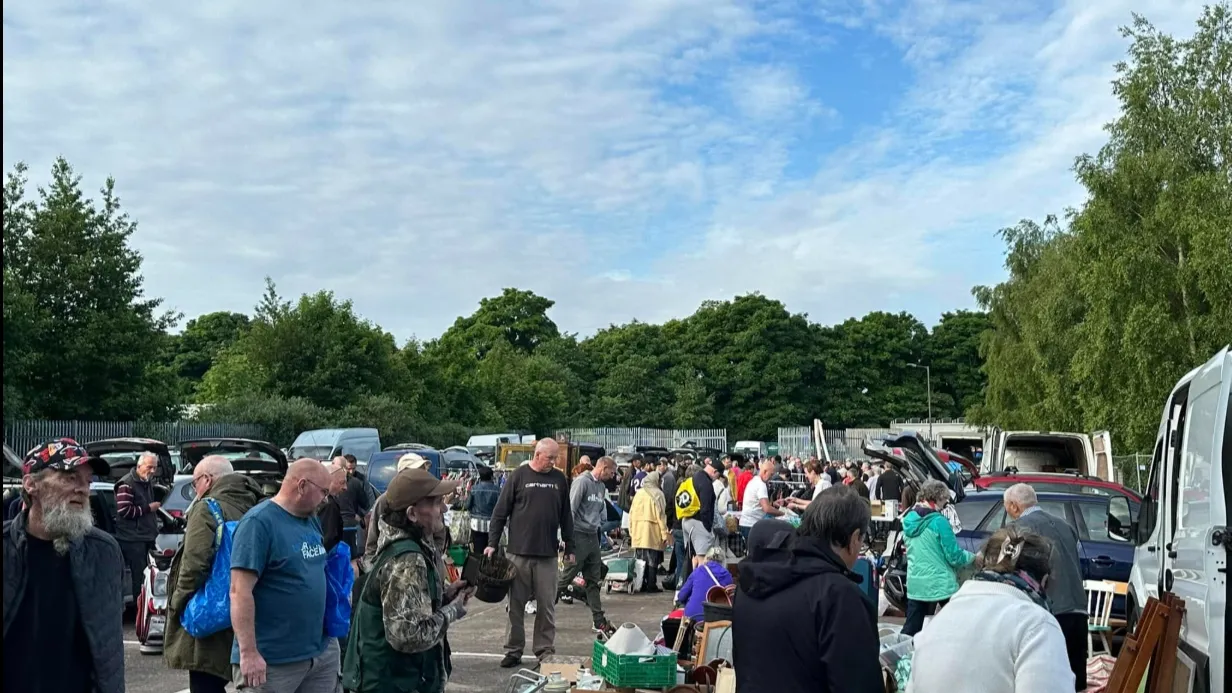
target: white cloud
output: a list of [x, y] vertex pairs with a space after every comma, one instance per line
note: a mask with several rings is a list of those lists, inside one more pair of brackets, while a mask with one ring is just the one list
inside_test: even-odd
[[750, 7], [731, 0], [641, 0], [630, 2], [300, 4], [296, 3], [71, 3], [7, 2], [4, 9], [4, 165], [25, 159], [39, 178], [55, 155], [64, 154], [92, 186], [115, 174], [126, 209], [142, 223], [134, 241], [146, 256], [147, 289], [190, 315], [217, 309], [250, 310], [270, 274], [285, 294], [329, 288], [398, 336], [433, 336], [505, 285], [532, 289], [558, 301], [553, 314], [564, 329], [584, 332], [627, 319], [658, 320], [690, 313], [702, 301], [757, 289], [826, 321], [877, 309], [915, 309], [927, 320], [946, 307], [968, 303], [969, 286], [996, 276], [998, 269], [943, 256], [938, 248], [989, 247], [990, 232], [1023, 216], [1041, 216], [1080, 199], [1068, 170], [1074, 155], [1100, 146], [1100, 125], [1116, 112], [1107, 83], [1125, 45], [1115, 30], [1134, 9], [1180, 33], [1189, 33], [1200, 2], [1066, 2], [1050, 13], [1031, 16], [989, 11], [1003, 3], [849, 1], [825, 9], [825, 19], [890, 39], [918, 76], [892, 113], [876, 114], [807, 179], [784, 173], [804, 131], [825, 127], [834, 98], [801, 80], [812, 68], [750, 50], [807, 34], [791, 12]]

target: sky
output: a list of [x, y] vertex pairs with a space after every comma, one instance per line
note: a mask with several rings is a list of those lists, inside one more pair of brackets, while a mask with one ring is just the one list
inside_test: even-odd
[[999, 228], [1081, 204], [1084, 195], [1070, 171], [1076, 155], [1097, 151], [1118, 108], [1109, 84], [1128, 44], [1118, 31], [1137, 12], [1176, 36], [1190, 35], [1202, 3], [1189, 0], [963, 0], [715, 0], [354, 2], [213, 0], [201, 3], [16, 0], [3, 5], [3, 164], [26, 162], [33, 188], [47, 180], [53, 158], [64, 155], [92, 193], [113, 175], [125, 210], [140, 223], [131, 243], [143, 254], [146, 292], [188, 318], [221, 309], [252, 313], [269, 275], [285, 297], [327, 289], [398, 338], [431, 339], [506, 286], [532, 290], [557, 302], [549, 314], [564, 331], [588, 335], [611, 324], [685, 317], [706, 301], [759, 292], [825, 325], [876, 310], [907, 311], [933, 325], [945, 311], [975, 308], [970, 288], [1005, 278]]

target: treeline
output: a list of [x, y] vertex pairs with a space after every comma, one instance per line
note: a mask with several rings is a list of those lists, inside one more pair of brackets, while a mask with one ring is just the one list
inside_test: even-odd
[[638, 322], [612, 326], [586, 338], [562, 332], [547, 315], [553, 301], [516, 288], [482, 300], [473, 315], [460, 318], [437, 339], [397, 344], [391, 335], [355, 313], [352, 304], [323, 291], [290, 301], [280, 296], [272, 280], [251, 315], [219, 311], [189, 320], [178, 335], [169, 331], [180, 317], [161, 311], [160, 301], [142, 297], [139, 255], [127, 245], [135, 224], [121, 213], [110, 179], [99, 202], [87, 198], [67, 161], [56, 161], [49, 186], [27, 201], [24, 166], [10, 173], [5, 190], [5, 417], [147, 419], [173, 418], [184, 404], [201, 404], [198, 418], [262, 424], [281, 443], [306, 427], [376, 425], [391, 439], [453, 444], [475, 430], [528, 430], [543, 434], [564, 426], [720, 427], [737, 437], [774, 438], [777, 426], [803, 424], [818, 416], [831, 425], [882, 425], [895, 418], [924, 416], [928, 409], [925, 372], [907, 364], [929, 364], [933, 372], [933, 409], [937, 417], [957, 416], [982, 398], [978, 342], [988, 320], [980, 313], [948, 313], [932, 331], [908, 314], [875, 313], [834, 326], [817, 325], [760, 294], [704, 303], [692, 316], [657, 326]]
[[734, 438], [773, 439], [776, 427], [821, 419], [832, 427], [884, 425], [894, 418], [924, 417], [929, 407], [923, 364], [931, 367], [935, 418], [963, 416], [991, 425], [1046, 430], [1111, 429], [1121, 450], [1149, 450], [1161, 402], [1175, 379], [1232, 339], [1232, 97], [1229, 5], [1222, 3], [1206, 10], [1192, 39], [1177, 42], [1140, 19], [1127, 32], [1132, 46], [1113, 86], [1122, 107], [1099, 154], [1077, 158], [1076, 173], [1089, 195], [1082, 207], [1039, 223], [1027, 221], [1001, 232], [1008, 245], [1006, 282], [974, 290], [983, 312], [948, 312], [932, 330], [908, 314], [874, 313], [836, 325], [818, 325], [759, 294], [703, 303], [693, 315], [660, 325], [632, 322], [585, 337], [561, 332], [547, 314], [553, 301], [516, 288], [487, 299], [435, 340], [400, 343], [327, 291], [284, 300], [272, 281], [251, 315], [219, 311], [189, 320], [177, 335], [171, 331], [182, 319], [142, 293], [141, 258], [128, 244], [136, 224], [122, 212], [110, 179], [98, 200], [88, 198], [66, 160], [54, 162], [50, 184], [30, 200], [22, 164], [9, 173], [4, 189], [4, 412], [6, 418], [172, 419], [186, 403], [208, 404], [199, 417], [262, 424], [279, 443], [301, 429], [331, 425], [377, 425], [386, 438], [452, 445], [474, 430], [524, 429], [544, 434], [563, 426], [719, 427]]
[[1089, 196], [1081, 207], [1039, 223], [1028, 220], [1001, 232], [1009, 247], [1006, 264], [1010, 278], [995, 287], [978, 287], [976, 297], [992, 321], [982, 345], [988, 384], [985, 402], [971, 411], [974, 420], [1025, 429], [1112, 430], [1122, 451], [1149, 451], [1153, 447], [1164, 400], [1177, 379], [1232, 341], [1232, 13], [1226, 2], [1206, 9], [1192, 38], [1180, 41], [1161, 34], [1140, 17], [1124, 32], [1132, 40], [1128, 61], [1118, 66], [1113, 88], [1122, 105], [1119, 117], [1107, 126], [1110, 141], [1095, 155], [1078, 157], [1074, 170]]

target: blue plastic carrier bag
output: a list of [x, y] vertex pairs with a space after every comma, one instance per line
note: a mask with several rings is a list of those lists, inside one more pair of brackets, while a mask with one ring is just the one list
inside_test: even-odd
[[354, 574], [351, 564], [350, 549], [346, 542], [340, 542], [328, 552], [326, 567], [326, 580], [327, 586], [326, 597], [325, 634], [330, 637], [347, 637], [351, 619], [351, 595], [354, 584]]
[[204, 502], [216, 521], [215, 545], [216, 549], [210, 574], [205, 584], [200, 587], [189, 600], [181, 616], [181, 623], [185, 631], [194, 638], [203, 638], [230, 628], [231, 624], [229, 595], [232, 545], [233, 537], [238, 521], [225, 521], [217, 501], [207, 497]]

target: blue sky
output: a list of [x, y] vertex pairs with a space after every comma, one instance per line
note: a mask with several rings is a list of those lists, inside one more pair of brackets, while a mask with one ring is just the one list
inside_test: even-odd
[[4, 166], [26, 161], [38, 185], [56, 154], [67, 157], [93, 191], [114, 174], [125, 208], [141, 223], [133, 242], [145, 257], [146, 289], [189, 317], [215, 310], [252, 311], [268, 274], [286, 296], [328, 288], [399, 338], [432, 338], [506, 285], [530, 289], [557, 301], [551, 315], [564, 330], [584, 333], [633, 319], [656, 322], [689, 314], [703, 301], [759, 291], [825, 324], [877, 310], [910, 311], [931, 325], [946, 310], [973, 307], [970, 288], [1003, 277], [999, 228], [1082, 202], [1070, 169], [1075, 155], [1096, 151], [1117, 108], [1108, 83], [1127, 46], [1116, 30], [1138, 12], [1175, 34], [1189, 34], [1202, 3], [1185, 0], [1006, 2], [999, 0], [763, 0], [686, 0], [352, 3], [217, 0], [207, 3], [70, 2], [23, 0], [4, 4]]

